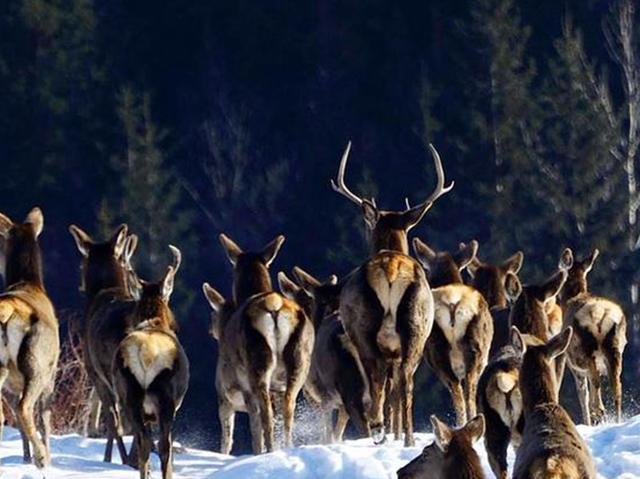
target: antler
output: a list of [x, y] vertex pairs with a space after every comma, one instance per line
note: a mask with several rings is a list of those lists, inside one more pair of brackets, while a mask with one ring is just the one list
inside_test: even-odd
[[[432, 204], [438, 198], [452, 189], [454, 185], [454, 180], [449, 185], [445, 187], [445, 175], [440, 156], [434, 146], [430, 142], [429, 147], [430, 151], [431, 151], [437, 176], [437, 184], [435, 189], [429, 197], [422, 203], [412, 208], [420, 209]], [[406, 203], [407, 207], [409, 206], [408, 200]]]
[[362, 198], [359, 197], [352, 192], [347, 186], [344, 180], [346, 166], [351, 147], [351, 141], [349, 141], [341, 159], [341, 160], [336, 181], [332, 180], [331, 179], [331, 183], [333, 190], [342, 195], [359, 206], [361, 206], [363, 202]]
[[182, 257], [181, 252], [178, 248], [173, 245], [169, 245], [169, 247], [173, 255], [174, 260], [172, 265], [169, 267], [173, 267], [174, 273], [177, 272], [181, 264]]

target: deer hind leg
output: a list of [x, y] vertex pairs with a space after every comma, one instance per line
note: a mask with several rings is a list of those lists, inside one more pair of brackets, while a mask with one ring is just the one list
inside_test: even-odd
[[349, 415], [346, 409], [343, 406], [338, 409], [337, 419], [334, 431], [334, 439], [340, 443], [343, 439], [344, 431], [345, 431], [347, 424], [349, 420]]
[[32, 378], [26, 377], [22, 395], [18, 403], [17, 412], [21, 426], [21, 429], [33, 448], [33, 453], [35, 465], [39, 468], [44, 468], [47, 464], [47, 452], [44, 444], [37, 432], [35, 418], [35, 407], [40, 395], [42, 392], [42, 386], [39, 381], [36, 381]]
[[161, 463], [162, 479], [172, 479], [173, 475], [173, 458], [172, 435], [173, 426], [175, 418], [175, 409], [173, 400], [166, 392], [157, 395], [158, 401], [158, 411], [159, 429], [160, 435], [158, 443], [158, 450]]
[[262, 454], [264, 451], [264, 438], [261, 417], [261, 409], [258, 400], [249, 393], [244, 396], [244, 398], [249, 418], [253, 454]]
[[370, 370], [371, 408], [369, 412], [370, 418], [370, 427], [373, 440], [375, 444], [382, 444], [385, 440], [384, 417], [384, 412], [385, 392], [387, 377], [387, 367], [380, 367], [374, 363], [370, 365], [369, 372]]
[[497, 479], [507, 479], [508, 468], [507, 457], [507, 452], [511, 437], [511, 431], [501, 420], [493, 410], [488, 410], [485, 416], [487, 422], [487, 426], [484, 441], [490, 466]]
[[608, 371], [612, 393], [614, 398], [614, 402], [616, 413], [616, 421], [621, 423], [622, 417], [622, 384], [621, 380], [622, 370], [622, 352], [615, 350], [606, 352]]
[[4, 412], [4, 398], [2, 394], [2, 390], [6, 379], [8, 375], [8, 368], [4, 367], [0, 367], [0, 442], [3, 438], [3, 431], [5, 419]]
[[91, 438], [97, 438], [101, 436], [100, 424], [102, 408], [102, 404], [96, 392], [95, 388], [92, 388], [90, 394], [89, 400], [90, 404], [90, 412], [85, 425], [85, 435]]
[[469, 420], [473, 418], [477, 415], [477, 406], [476, 401], [479, 376], [476, 372], [471, 372], [473, 373], [468, 374], [465, 383], [465, 395], [466, 411], [466, 415]]
[[592, 420], [597, 424], [601, 422], [604, 418], [605, 413], [605, 409], [602, 398], [601, 377], [595, 361], [593, 359], [589, 361], [589, 380]]
[[40, 435], [45, 446], [46, 456], [46, 462], [50, 463], [50, 446], [51, 424], [51, 416], [52, 414], [51, 407], [53, 396], [53, 391], [52, 389], [53, 385], [50, 385], [40, 399]]
[[232, 449], [235, 419], [235, 411], [231, 403], [223, 399], [219, 400], [218, 413], [222, 431], [221, 438], [221, 454], [229, 455]]
[[571, 368], [571, 371], [574, 379], [576, 390], [581, 408], [583, 420], [587, 426], [591, 426], [590, 403], [590, 395], [587, 375], [585, 372], [581, 372]]
[[461, 428], [467, 421], [465, 399], [464, 389], [460, 381], [456, 379], [452, 381], [449, 385], [449, 387], [453, 403], [456, 416], [456, 425]]
[[143, 429], [135, 433], [135, 440], [138, 452], [138, 467], [140, 479], [149, 479], [149, 459], [152, 447], [152, 442], [150, 436], [150, 432], [146, 426], [143, 426]]
[[408, 366], [402, 368], [401, 380], [402, 382], [402, 395], [401, 399], [402, 407], [402, 420], [404, 431], [404, 447], [413, 447], [415, 444], [415, 440], [413, 434], [413, 405], [414, 383], [413, 379], [414, 369]]

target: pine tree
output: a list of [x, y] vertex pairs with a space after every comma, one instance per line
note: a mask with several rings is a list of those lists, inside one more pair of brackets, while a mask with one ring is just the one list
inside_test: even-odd
[[472, 11], [472, 28], [479, 42], [486, 74], [479, 83], [481, 91], [477, 93], [477, 98], [486, 98], [486, 102], [470, 114], [480, 143], [491, 146], [492, 160], [480, 158], [473, 159], [484, 164], [484, 181], [478, 188], [478, 193], [487, 207], [491, 228], [489, 248], [483, 247], [483, 255], [501, 257], [512, 253], [514, 248], [536, 251], [540, 243], [539, 215], [530, 179], [536, 173], [536, 152], [532, 144], [538, 136], [540, 112], [532, 93], [532, 85], [536, 77], [535, 63], [527, 55], [526, 48], [531, 31], [522, 21], [519, 13], [512, 0], [481, 0], [476, 2]]
[[123, 130], [123, 152], [114, 162], [121, 173], [121, 198], [120, 215], [129, 226], [129, 230], [138, 235], [140, 245], [135, 257], [136, 268], [143, 277], [156, 277], [164, 272], [170, 257], [168, 244], [174, 244], [184, 251], [192, 242], [189, 230], [191, 223], [191, 215], [180, 208], [181, 191], [173, 176], [163, 151], [163, 143], [167, 137], [167, 132], [157, 127], [152, 118], [150, 94], [137, 94], [130, 86], [122, 89], [119, 98], [118, 115], [121, 121]]

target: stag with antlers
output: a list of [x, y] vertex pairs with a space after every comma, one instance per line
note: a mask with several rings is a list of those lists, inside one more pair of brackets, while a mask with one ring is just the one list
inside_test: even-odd
[[390, 211], [379, 209], [374, 200], [359, 197], [348, 188], [345, 181], [345, 174], [351, 143], [349, 143], [341, 159], [337, 179], [332, 185], [333, 189], [359, 207], [370, 234], [370, 247], [371, 257], [346, 278], [340, 297], [340, 315], [348, 335], [356, 347], [369, 381], [371, 392], [371, 405], [369, 415], [372, 436], [376, 444], [385, 440], [384, 419], [385, 389], [390, 372], [402, 402], [402, 419], [405, 436], [404, 441], [406, 446], [414, 445], [413, 428], [413, 376], [421, 360], [425, 344], [432, 327], [434, 318], [433, 297], [423, 269], [419, 262], [409, 256], [408, 233], [421, 219], [439, 197], [452, 189], [453, 183], [445, 187], [445, 176], [440, 158], [434, 146], [429, 146], [434, 162], [437, 178], [437, 187], [424, 202], [401, 211]]

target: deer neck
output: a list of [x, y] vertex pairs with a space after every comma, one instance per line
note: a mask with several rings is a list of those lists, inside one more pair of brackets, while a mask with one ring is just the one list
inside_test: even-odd
[[234, 272], [234, 279], [233, 290], [234, 300], [237, 305], [241, 305], [249, 298], [254, 295], [273, 291], [270, 275], [266, 267], [260, 263], [249, 267], [237, 268]]
[[408, 255], [409, 251], [407, 235], [406, 231], [393, 229], [394, 230], [378, 231], [373, 231], [371, 239], [371, 254], [374, 256], [381, 251], [384, 250], [394, 251], [403, 254]]
[[569, 277], [566, 282], [563, 289], [563, 294], [562, 296], [565, 301], [567, 301], [581, 294], [588, 292], [587, 280], [583, 277]]
[[21, 282], [30, 283], [44, 290], [41, 253], [39, 246], [35, 239], [20, 242], [16, 244], [9, 242], [7, 245], [5, 275], [5, 285], [7, 288]]
[[99, 264], [89, 261], [85, 268], [85, 293], [90, 301], [96, 297], [102, 291], [109, 289], [114, 289], [126, 291], [125, 273], [121, 265], [113, 258], [105, 264]]
[[538, 405], [558, 402], [556, 381], [550, 366], [541, 357], [532, 357], [526, 354], [522, 364], [520, 376], [525, 379], [520, 382], [520, 386], [522, 394], [523, 408], [525, 412], [530, 412]]

